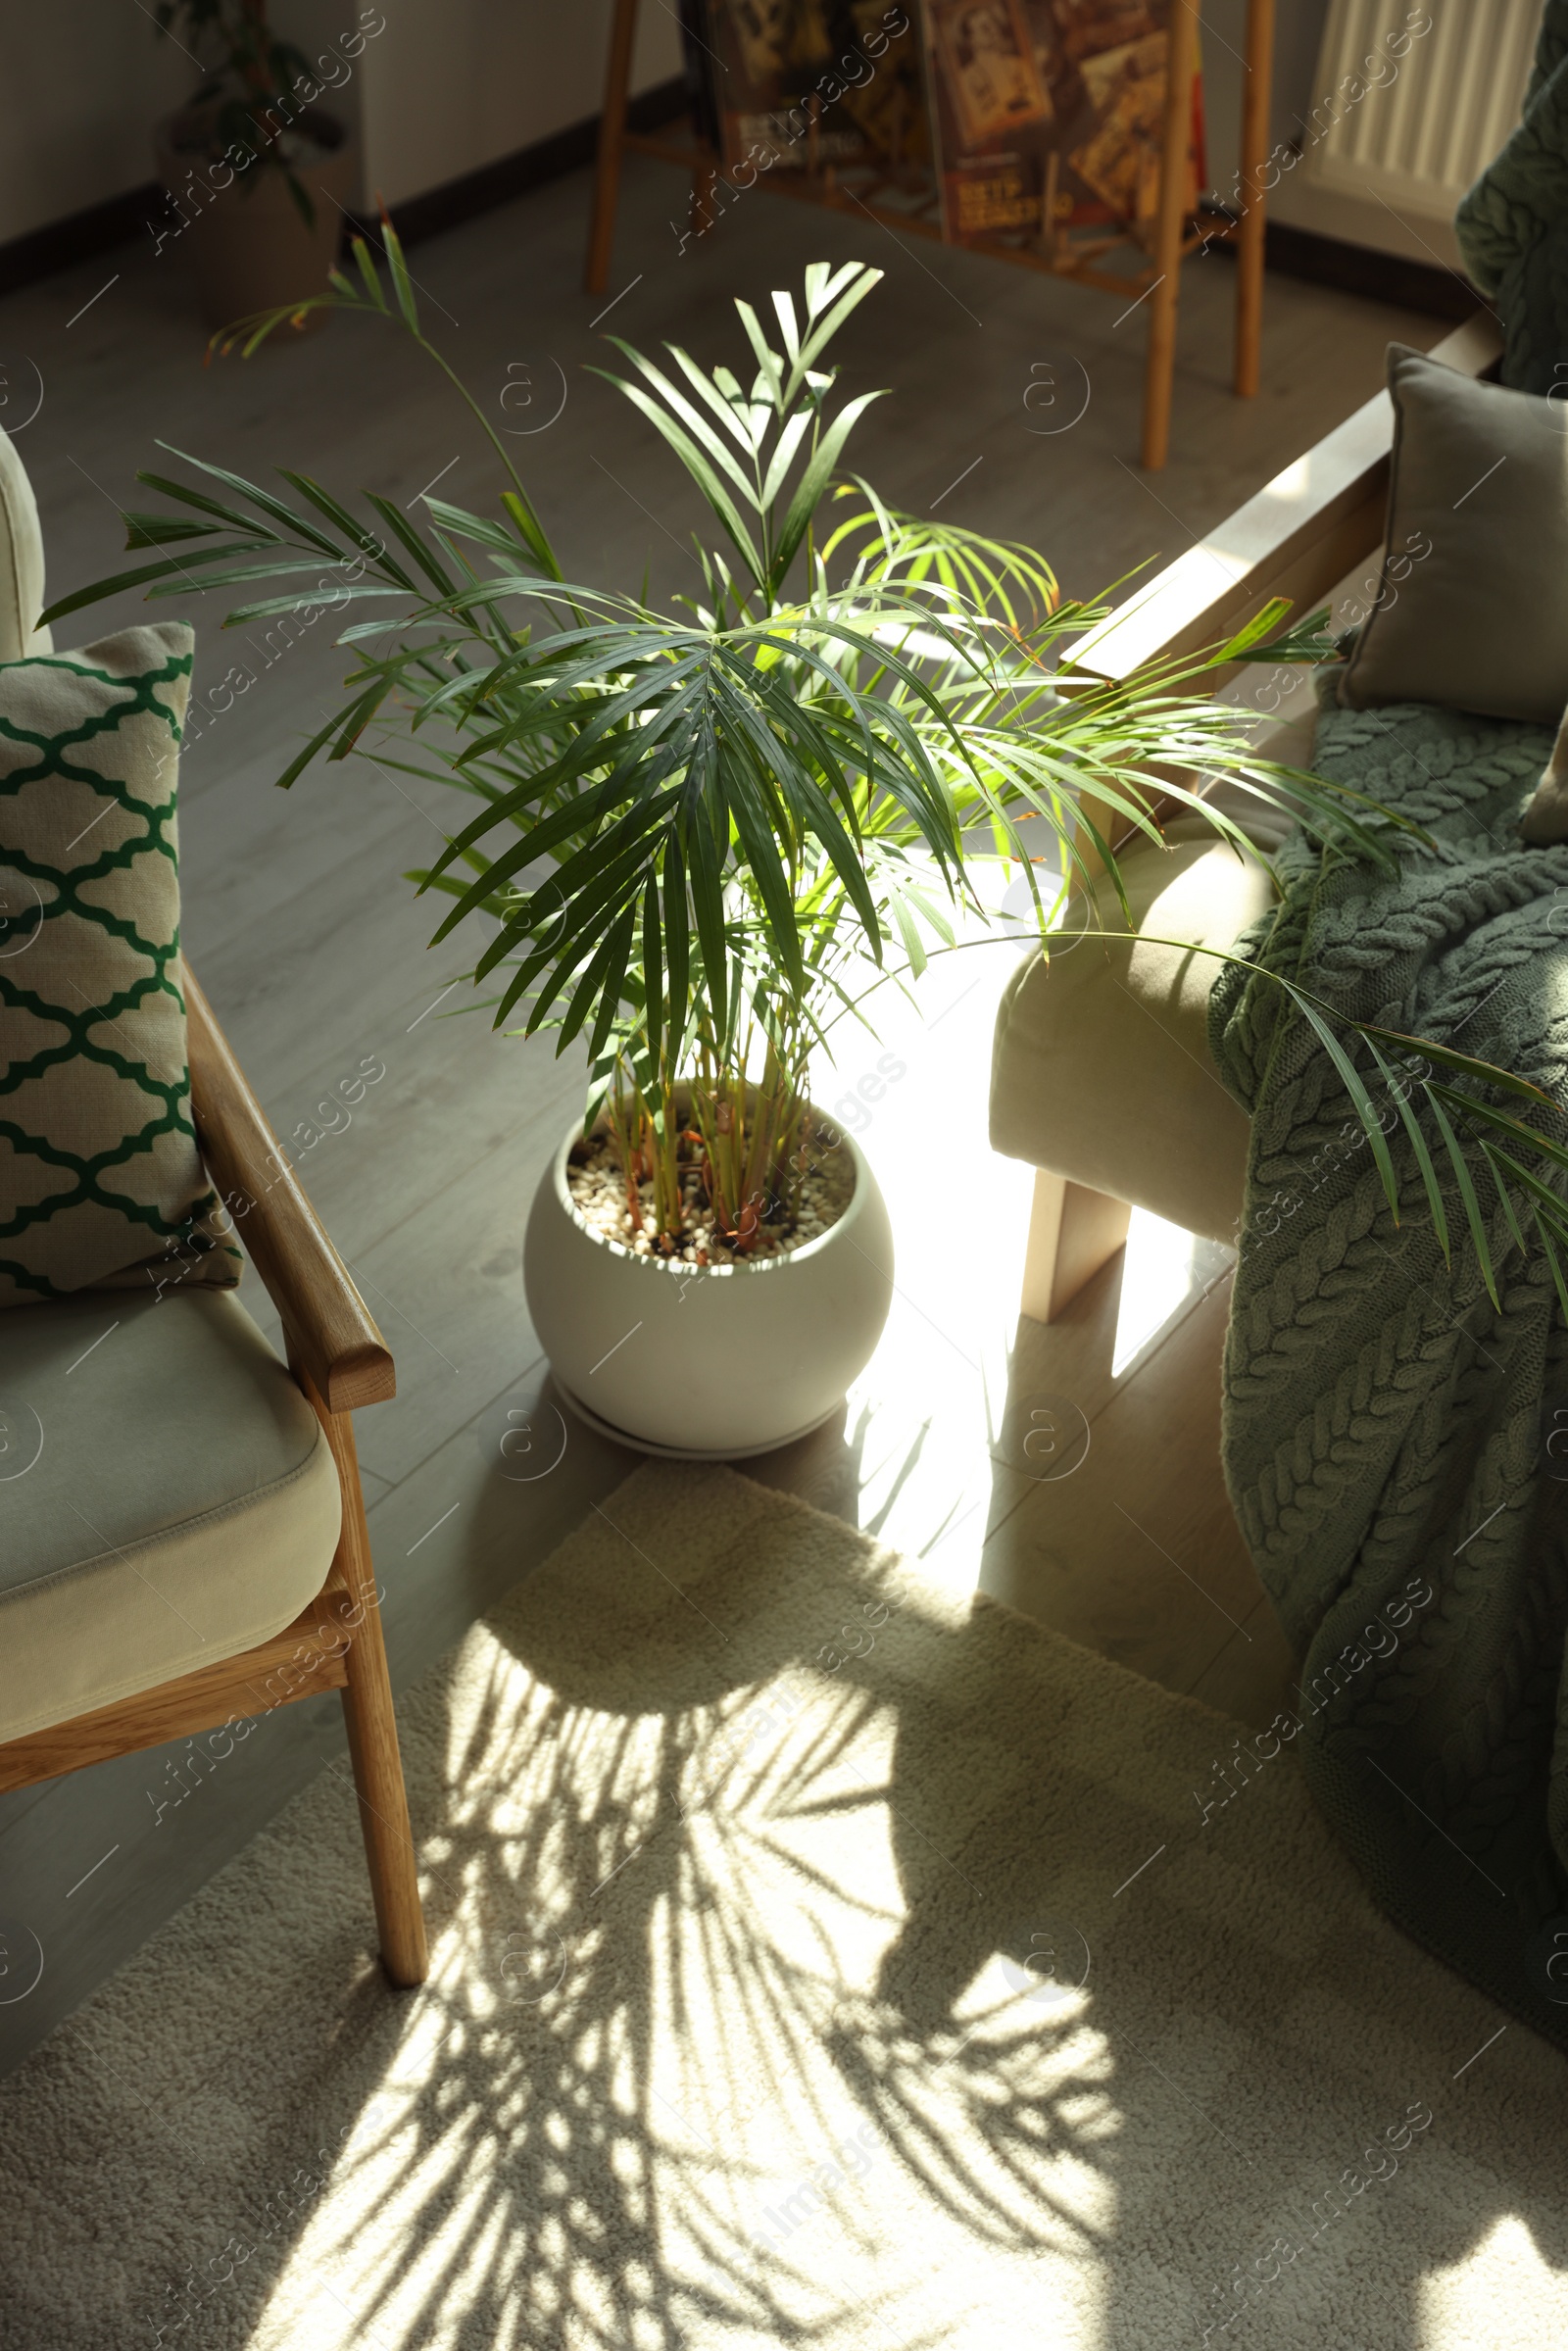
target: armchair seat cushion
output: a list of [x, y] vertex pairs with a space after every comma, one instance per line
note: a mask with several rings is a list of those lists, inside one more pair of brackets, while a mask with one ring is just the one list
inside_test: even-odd
[[[1083, 938], [1047, 961], [1033, 952], [1010, 980], [998, 1012], [991, 1090], [991, 1141], [998, 1151], [1155, 1213], [1185, 1230], [1233, 1242], [1242, 1204], [1250, 1129], [1248, 1116], [1220, 1079], [1206, 1043], [1207, 999], [1220, 966], [1215, 959], [1160, 939], [1226, 950], [1275, 896], [1268, 871], [1255, 857], [1239, 856], [1197, 818], [1167, 827], [1168, 850], [1143, 844], [1119, 857], [1138, 943]], [[1114, 896], [1105, 888], [1098, 916], [1075, 898], [1062, 930], [1063, 945], [1085, 922], [1109, 931], [1124, 926]]]
[[265, 1641], [296, 1617], [323, 1585], [337, 1545], [341, 1503], [336, 1467], [318, 1416], [234, 1295], [191, 1287], [157, 1299], [99, 1293], [0, 1316], [0, 1740], [13, 1739], [130, 1695]]

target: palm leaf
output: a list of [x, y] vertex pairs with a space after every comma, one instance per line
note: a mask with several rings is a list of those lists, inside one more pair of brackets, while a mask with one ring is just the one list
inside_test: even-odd
[[1568, 1324], [1568, 1286], [1565, 1282], [1563, 1266], [1559, 1256], [1553, 1232], [1544, 1217], [1538, 1204], [1533, 1211], [1536, 1230], [1550, 1271], [1564, 1322]]
[[1341, 1077], [1366, 1132], [1396, 1224], [1399, 1222], [1399, 1200], [1397, 1179], [1383, 1131], [1363, 1081], [1313, 1002], [1305, 993], [1287, 983], [1293, 1000], [1317, 1034]]
[[[740, 495], [755, 508], [758, 504], [756, 484], [707, 418], [657, 367], [618, 337], [606, 337], [641, 371], [692, 438], [724, 472]], [[635, 388], [621, 379], [606, 374], [606, 379], [629, 395]], [[678, 354], [693, 374], [701, 373], [684, 354]]]
[[782, 583], [805, 536], [808, 527], [829, 482], [850, 432], [868, 407], [886, 393], [872, 390], [852, 401], [827, 429], [800, 480], [782, 523], [767, 583], [771, 589]]
[[408, 327], [416, 336], [419, 332], [418, 315], [401, 242], [384, 204], [378, 203], [384, 250], [399, 309]]
[[1422, 1086], [1446, 1147], [1464, 1208], [1468, 1227], [1488, 1294], [1494, 1308], [1500, 1309], [1500, 1301], [1494, 1271], [1490, 1245], [1474, 1185], [1460, 1143], [1454, 1133], [1439, 1095], [1429, 1083]]
[[1406, 1091], [1400, 1088], [1390, 1065], [1374, 1042], [1368, 1040], [1372, 1056], [1397, 1108], [1422, 1177], [1433, 1224], [1446, 1263], [1451, 1262], [1447, 1223], [1441, 1188], [1426, 1140], [1408, 1100]]
[[[341, 554], [337, 545], [282, 501], [236, 473], [160, 441], [158, 445], [193, 467], [221, 483], [251, 502], [281, 528], [318, 549], [323, 554], [335, 560]], [[180, 486], [142, 475], [153, 484], [178, 496]], [[238, 527], [254, 532], [255, 520], [241, 515], [234, 518]], [[198, 504], [197, 494], [191, 492], [186, 503]]]
[[765, 585], [765, 573], [761, 557], [734, 501], [698, 446], [671, 415], [667, 415], [642, 388], [600, 369], [591, 369], [614, 385], [649, 418], [682, 462], [725, 529], [758, 585]]
[[186, 573], [193, 564], [213, 565], [224, 561], [232, 551], [226, 548], [193, 550], [177, 559], [169, 559], [116, 574], [55, 601], [40, 615], [40, 626], [47, 626], [89, 605], [128, 588], [168, 578], [175, 572]]

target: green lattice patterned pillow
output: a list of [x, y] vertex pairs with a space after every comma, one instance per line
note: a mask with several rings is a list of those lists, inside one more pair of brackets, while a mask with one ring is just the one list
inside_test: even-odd
[[236, 1282], [240, 1255], [221, 1236], [191, 1125], [183, 1001], [178, 989], [179, 906], [176, 825], [178, 745], [190, 688], [193, 634], [183, 623], [134, 626], [77, 651], [0, 663], [0, 1308], [48, 1299], [95, 1287], [166, 1289], [172, 1282]]

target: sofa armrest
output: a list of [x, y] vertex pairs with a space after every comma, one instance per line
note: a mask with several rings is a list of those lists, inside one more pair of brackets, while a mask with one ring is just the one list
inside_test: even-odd
[[182, 964], [192, 1108], [198, 1142], [214, 1183], [225, 1199], [247, 1250], [283, 1321], [292, 1355], [334, 1414], [390, 1398], [395, 1393], [395, 1369], [391, 1354], [281, 1150], [188, 964]]
[[[1394, 415], [1387, 391], [1379, 392], [1090, 632], [1073, 655], [1075, 665], [1094, 678], [1121, 680], [1151, 661], [1186, 654], [1224, 639], [1272, 597], [1287, 596], [1298, 610], [1309, 609], [1379, 544], [1383, 536]], [[1431, 358], [1471, 376], [1485, 376], [1501, 352], [1501, 338], [1492, 314], [1482, 310], [1433, 348]]]
[[[1394, 414], [1387, 390], [1379, 392], [1085, 636], [1072, 658], [1085, 691], [1123, 680], [1148, 663], [1195, 653], [1233, 633], [1273, 597], [1287, 597], [1300, 614], [1322, 600], [1381, 542], [1385, 530]], [[1501, 354], [1501, 337], [1492, 314], [1482, 310], [1433, 348], [1431, 357], [1471, 376], [1486, 376]], [[1114, 849], [1136, 829], [1092, 795], [1084, 801], [1084, 813]], [[1086, 828], [1079, 833], [1080, 854], [1091, 874], [1104, 863]], [[1149, 810], [1158, 822], [1179, 805], [1155, 790]], [[1230, 668], [1208, 674], [1211, 689], [1237, 673]]]

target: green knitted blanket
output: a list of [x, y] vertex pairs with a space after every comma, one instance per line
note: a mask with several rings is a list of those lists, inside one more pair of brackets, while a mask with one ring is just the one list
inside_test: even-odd
[[1461, 201], [1454, 223], [1464, 264], [1474, 283], [1496, 304], [1506, 337], [1501, 381], [1516, 388], [1568, 399], [1568, 0], [1546, 0], [1521, 121], [1501, 152]]
[[1356, 713], [1335, 708], [1327, 672], [1314, 765], [1418, 820], [1434, 843], [1403, 842], [1396, 878], [1295, 835], [1279, 857], [1283, 903], [1238, 945], [1253, 968], [1222, 965], [1209, 1011], [1213, 1057], [1251, 1118], [1250, 1155], [1225, 1370], [1224, 1461], [1232, 1501], [1262, 1580], [1303, 1667], [1298, 1706], [1274, 1734], [1295, 1740], [1315, 1796], [1389, 1916], [1498, 2000], [1568, 2046], [1568, 1347], [1548, 1267], [1511, 1245], [1502, 1209], [1490, 1224], [1501, 1311], [1492, 1305], [1455, 1199], [1453, 1263], [1446, 1266], [1396, 1108], [1384, 1124], [1403, 1195], [1396, 1224], [1345, 1087], [1307, 1023], [1260, 971], [1287, 973], [1348, 1014], [1499, 1062], [1568, 1101], [1568, 848], [1523, 849], [1515, 827], [1551, 743], [1544, 729], [1415, 705]]

